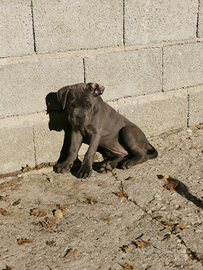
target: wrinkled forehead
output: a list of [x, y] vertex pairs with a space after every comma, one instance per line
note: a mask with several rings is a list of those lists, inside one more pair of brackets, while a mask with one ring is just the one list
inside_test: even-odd
[[86, 101], [90, 101], [94, 98], [93, 97], [90, 92], [85, 86], [81, 85], [81, 87], [74, 88], [73, 87], [69, 93], [69, 95], [68, 99], [72, 102], [76, 102], [81, 104], [81, 105], [85, 103]]

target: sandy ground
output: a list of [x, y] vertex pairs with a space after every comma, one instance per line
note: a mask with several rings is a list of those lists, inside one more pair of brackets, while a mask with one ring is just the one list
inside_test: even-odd
[[[118, 270], [125, 269], [148, 270], [190, 269], [199, 270], [203, 268], [203, 130], [194, 128], [153, 138], [149, 141], [157, 148], [160, 157], [127, 170], [116, 169], [112, 172], [107, 174], [100, 174], [94, 171], [92, 177], [84, 180], [77, 178], [70, 173], [62, 175], [54, 173], [52, 167], [39, 169], [0, 179], [0, 269], [25, 270], [70, 270]], [[163, 181], [163, 175], [168, 175], [171, 177]]]

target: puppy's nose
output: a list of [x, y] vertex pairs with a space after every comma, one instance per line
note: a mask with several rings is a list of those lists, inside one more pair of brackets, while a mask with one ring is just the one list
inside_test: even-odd
[[76, 115], [76, 119], [81, 122], [82, 121], [84, 120], [85, 116], [83, 115]]

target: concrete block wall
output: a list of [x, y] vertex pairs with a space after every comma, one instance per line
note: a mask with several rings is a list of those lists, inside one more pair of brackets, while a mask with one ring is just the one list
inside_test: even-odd
[[57, 161], [63, 142], [64, 132], [49, 131], [49, 117], [46, 113], [45, 97], [51, 92], [55, 92], [63, 86], [80, 82], [99, 82], [105, 86], [103, 99], [142, 128], [147, 136], [156, 135], [175, 129], [183, 128], [203, 122], [203, 0], [151, 0], [147, 1], [123, 0], [49, 0], [0, 0], [0, 17], [1, 21], [0, 34], [0, 145], [1, 152], [0, 163], [0, 174], [18, 170], [27, 164], [32, 167], [42, 162]]

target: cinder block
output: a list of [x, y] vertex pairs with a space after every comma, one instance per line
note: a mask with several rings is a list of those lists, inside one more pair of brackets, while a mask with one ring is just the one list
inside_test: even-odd
[[[5, 123], [5, 119], [0, 120], [0, 147], [1, 151], [0, 168], [0, 174], [8, 173], [19, 170], [27, 165], [31, 167], [35, 166], [34, 148], [33, 139], [33, 130], [32, 126], [16, 125], [13, 126]], [[10, 121], [7, 118], [6, 121]]]
[[60, 154], [60, 152], [62, 148], [64, 136], [64, 131], [59, 132], [52, 130], [51, 132], [48, 127], [48, 118], [46, 122], [42, 122], [34, 126], [34, 135], [36, 154], [36, 163], [39, 164], [45, 162], [54, 162], [58, 161]]
[[203, 123], [203, 87], [202, 85], [197, 87], [191, 88], [188, 90], [189, 98], [189, 126], [194, 125], [201, 123]]
[[203, 64], [202, 66], [203, 60], [203, 43], [192, 43], [188, 44], [178, 45], [164, 47], [163, 66], [163, 87], [164, 91], [176, 89], [179, 89], [183, 87], [189, 87], [201, 84], [203, 83]]
[[196, 25], [197, 21], [198, 1], [185, 0], [181, 1], [177, 0], [173, 0], [169, 1], [165, 0], [137, 1], [126, 0], [125, 9], [125, 44], [128, 45], [144, 44], [160, 42], [164, 41], [168, 41], [188, 39], [196, 37]]
[[87, 48], [94, 48], [114, 46], [122, 45], [123, 39], [123, 0], [98, 0], [82, 1], [68, 0], [70, 1], [62, 0], [60, 1], [34, 0], [34, 7], [35, 29], [36, 45], [37, 51], [41, 53], [60, 51], [75, 50]]
[[157, 48], [155, 49], [145, 49], [133, 51], [117, 52], [108, 54], [89, 57], [85, 59], [86, 81], [89, 82], [94, 81], [99, 82], [105, 86], [106, 88], [103, 98], [106, 100], [110, 100], [117, 99], [122, 97], [131, 96], [136, 96], [156, 92], [161, 91], [162, 87], [162, 56], [161, 49]]
[[34, 114], [22, 116], [0, 119], [0, 147], [1, 151], [0, 168], [0, 173], [6, 173], [15, 171], [19, 170], [24, 166], [29, 165], [30, 167], [34, 167], [38, 164], [45, 162], [54, 162], [58, 160], [63, 143], [64, 135], [64, 131], [58, 132], [54, 131], [50, 131], [49, 126], [49, 116], [44, 112], [42, 113]]
[[0, 70], [0, 76], [1, 80], [0, 89], [1, 96], [0, 107], [0, 118], [16, 115], [28, 114], [46, 110], [45, 97], [50, 92], [55, 92], [63, 86], [85, 81], [84, 80], [83, 62], [81, 58], [70, 58], [46, 59], [44, 60], [39, 57], [38, 61], [20, 63], [2, 66]]
[[126, 117], [141, 128], [147, 136], [156, 135], [172, 130], [187, 127], [187, 90], [178, 90], [174, 91], [166, 92], [151, 94], [144, 96], [127, 98], [109, 102], [109, 104]]
[[0, 57], [5, 57], [16, 56], [34, 53], [34, 44], [32, 26], [32, 19], [30, 1], [22, 0], [2, 0], [0, 4], [1, 11], [0, 14], [1, 27], [0, 28]]

